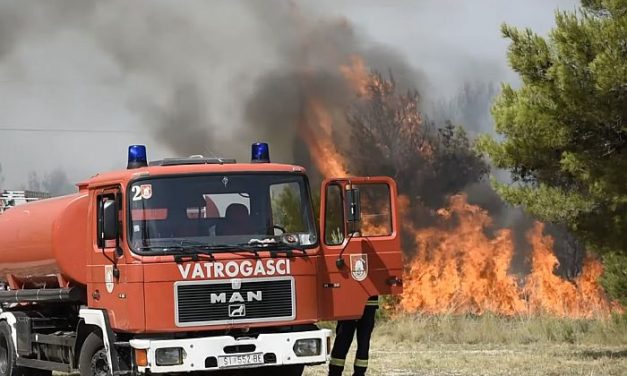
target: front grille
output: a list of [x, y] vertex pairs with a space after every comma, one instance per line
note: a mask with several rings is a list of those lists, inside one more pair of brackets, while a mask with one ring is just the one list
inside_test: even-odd
[[294, 282], [293, 277], [272, 278], [229, 280], [215, 280], [198, 282], [186, 281], [175, 283], [176, 315], [176, 326], [214, 325], [236, 323], [289, 320], [293, 320], [295, 316], [294, 295], [293, 296]]

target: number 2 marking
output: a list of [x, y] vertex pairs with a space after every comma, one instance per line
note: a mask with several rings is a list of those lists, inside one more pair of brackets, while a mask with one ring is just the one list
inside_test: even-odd
[[142, 200], [142, 194], [141, 187], [139, 186], [133, 186], [132, 188], [133, 196], [132, 200], [134, 201], [138, 201]]

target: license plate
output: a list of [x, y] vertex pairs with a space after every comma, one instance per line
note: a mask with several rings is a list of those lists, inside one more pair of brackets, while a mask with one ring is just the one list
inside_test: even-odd
[[262, 353], [254, 353], [250, 354], [233, 355], [225, 356], [218, 356], [218, 367], [222, 368], [229, 367], [235, 367], [239, 366], [250, 365], [263, 364], [263, 357]]

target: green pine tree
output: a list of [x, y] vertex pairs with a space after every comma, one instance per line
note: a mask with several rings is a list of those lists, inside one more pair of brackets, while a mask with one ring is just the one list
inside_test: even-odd
[[545, 39], [528, 29], [522, 31], [504, 24], [502, 34], [511, 41], [508, 54], [510, 66], [521, 76], [522, 85], [517, 89], [505, 84], [491, 111], [499, 137], [482, 136], [478, 144], [479, 150], [487, 154], [498, 168], [512, 170], [513, 184], [494, 183], [496, 189], [506, 201], [523, 207], [537, 217], [547, 221], [565, 224], [594, 250], [599, 252], [614, 251], [627, 255], [627, 0], [583, 0], [581, 8], [575, 12], [556, 12], [556, 26]]

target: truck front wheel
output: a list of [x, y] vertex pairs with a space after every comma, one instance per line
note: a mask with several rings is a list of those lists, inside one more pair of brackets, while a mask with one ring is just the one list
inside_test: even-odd
[[83, 344], [79, 358], [79, 371], [81, 376], [108, 376], [112, 375], [103, 341], [101, 337], [96, 333], [92, 332], [88, 336]]

